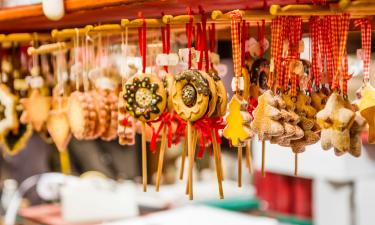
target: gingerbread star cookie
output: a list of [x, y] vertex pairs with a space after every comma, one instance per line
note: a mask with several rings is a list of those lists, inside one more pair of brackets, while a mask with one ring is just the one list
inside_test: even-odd
[[328, 100], [326, 105], [322, 110], [318, 112], [316, 116], [317, 122], [321, 128], [321, 144], [323, 149], [326, 150], [330, 149], [332, 147], [336, 148], [339, 152], [345, 152], [349, 151], [350, 147], [350, 129], [354, 121], [355, 117], [355, 113], [350, 109], [346, 108], [346, 104], [344, 99], [337, 93], [332, 93]]
[[51, 97], [41, 95], [40, 90], [38, 89], [33, 89], [29, 97], [24, 99], [20, 100], [24, 108], [24, 111], [21, 117], [21, 121], [24, 123], [30, 123], [36, 131], [40, 131], [47, 120], [51, 106]]

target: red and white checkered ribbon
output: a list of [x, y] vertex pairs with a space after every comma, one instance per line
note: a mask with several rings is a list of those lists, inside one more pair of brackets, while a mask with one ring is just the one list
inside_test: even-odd
[[230, 12], [231, 18], [231, 29], [232, 49], [232, 53], [234, 70], [234, 74], [237, 79], [236, 85], [236, 89], [238, 92], [239, 88], [239, 78], [241, 75], [241, 45], [240, 41], [241, 27], [242, 16], [240, 12], [238, 10]]
[[[280, 90], [283, 86], [283, 71], [282, 62], [283, 40], [283, 21], [285, 21], [285, 17], [279, 17], [272, 20], [271, 29], [271, 56], [273, 63], [274, 68], [274, 72], [277, 76], [277, 79], [276, 88]], [[271, 87], [273, 82], [273, 79], [272, 82], [269, 86]]]
[[320, 51], [322, 51], [323, 47], [319, 48], [319, 37], [321, 32], [320, 31], [320, 18], [316, 16], [311, 16], [310, 19], [309, 23], [310, 27], [311, 43], [312, 58], [311, 59], [311, 71], [312, 73], [310, 79], [314, 80], [315, 87], [319, 87], [320, 83], [320, 77], [321, 67], [320, 62], [321, 64], [320, 57]]
[[344, 85], [344, 81], [347, 77], [347, 71], [344, 71], [343, 64], [347, 40], [347, 35], [349, 27], [349, 21], [350, 17], [349, 14], [344, 14], [340, 15], [330, 16], [331, 28], [332, 46], [334, 54], [334, 72], [332, 80], [332, 89], [337, 91], [340, 87], [340, 79]]
[[371, 47], [371, 23], [370, 18], [361, 18], [363, 19], [359, 19], [354, 22], [355, 26], [360, 26], [361, 29], [362, 47], [363, 72], [364, 80], [365, 82], [369, 82], [370, 76], [370, 67]]

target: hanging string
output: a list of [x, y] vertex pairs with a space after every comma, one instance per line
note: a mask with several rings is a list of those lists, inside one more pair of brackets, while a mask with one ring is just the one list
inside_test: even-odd
[[239, 93], [239, 79], [241, 75], [241, 53], [240, 38], [239, 34], [241, 33], [240, 30], [241, 29], [240, 22], [242, 21], [242, 17], [239, 11], [234, 11], [230, 13], [231, 17], [231, 28], [232, 48], [233, 62], [234, 70], [234, 74], [237, 79], [236, 80], [236, 93]]
[[122, 68], [122, 86], [125, 82], [125, 80], [128, 76], [128, 57], [127, 59], [128, 51], [128, 27], [125, 27], [125, 38], [123, 31], [121, 34], [121, 53], [124, 58], [124, 62], [125, 63], [121, 64]]
[[343, 95], [346, 99], [347, 98], [348, 86], [347, 84], [349, 79], [351, 79], [351, 75], [348, 74], [348, 58], [347, 51], [345, 48], [344, 57], [343, 68], [342, 75], [343, 73], [342, 82], [342, 89]]
[[363, 67], [363, 71], [364, 83], [368, 83], [370, 79], [370, 68], [371, 48], [371, 22], [370, 18], [361, 18], [363, 19], [359, 19], [355, 20], [354, 25], [361, 28], [361, 37], [362, 53]]
[[90, 59], [89, 61], [90, 54], [89, 47], [88, 41], [89, 43], [90, 38], [88, 34], [88, 32], [86, 32], [85, 37], [85, 70], [83, 74], [83, 80], [84, 90], [86, 93], [89, 89], [89, 82], [88, 77], [89, 63]]
[[[77, 66], [78, 66], [78, 61], [80, 49], [79, 48], [79, 32], [78, 28], [75, 28], [76, 38], [75, 36], [74, 43], [74, 65]], [[79, 73], [76, 73], [75, 76], [75, 80], [76, 90], [79, 91], [79, 85], [80, 87], [79, 80]], [[80, 71], [75, 71], [78, 72]]]

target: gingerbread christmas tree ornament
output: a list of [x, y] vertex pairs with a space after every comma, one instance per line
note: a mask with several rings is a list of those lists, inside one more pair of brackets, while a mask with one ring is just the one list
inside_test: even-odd
[[224, 137], [228, 139], [233, 146], [241, 146], [245, 144], [253, 135], [253, 133], [250, 128], [249, 124], [251, 120], [251, 116], [247, 111], [247, 102], [243, 100], [236, 96], [234, 96], [229, 103], [229, 111], [227, 117], [226, 115], [226, 120], [227, 124], [223, 131]]

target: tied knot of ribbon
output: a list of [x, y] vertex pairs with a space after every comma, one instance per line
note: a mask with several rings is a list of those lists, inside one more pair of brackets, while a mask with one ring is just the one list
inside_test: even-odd
[[[164, 127], [165, 125], [166, 127], [167, 133], [168, 147], [170, 147], [172, 140], [172, 133], [173, 135], [172, 129], [172, 125], [171, 114], [168, 112], [163, 112], [156, 120], [147, 123], [152, 129], [152, 136], [150, 144], [150, 150], [153, 154], [156, 150], [157, 140], [160, 134]], [[157, 129], [155, 130], [152, 124], [157, 122], [161, 122], [160, 123]]]
[[[184, 121], [175, 114], [172, 114], [166, 111], [160, 115], [158, 119], [157, 119], [147, 123], [152, 129], [152, 136], [150, 144], [150, 150], [153, 154], [156, 150], [157, 142], [158, 137], [159, 137], [162, 130], [163, 130], [164, 126], [166, 126], [167, 136], [167, 143], [169, 149], [172, 146], [173, 138], [173, 130], [172, 125], [175, 121], [177, 123], [177, 127], [175, 135], [175, 140], [174, 144], [177, 144], [181, 136], [183, 136], [185, 131], [186, 123], [185, 121]], [[156, 130], [155, 129], [152, 125], [154, 123], [158, 123], [156, 122], [161, 122]]]
[[126, 127], [129, 126], [130, 126], [129, 116], [125, 117], [122, 121], [122, 125]]
[[[214, 139], [213, 139], [211, 131], [211, 130], [215, 131], [213, 133], [216, 137], [216, 142], [220, 144], [221, 144], [221, 139], [219, 133], [219, 129], [224, 129], [225, 125], [223, 118], [210, 118], [205, 116], [201, 119], [197, 121], [193, 124], [193, 126], [196, 130], [198, 133], [200, 138], [199, 147], [199, 151], [197, 154], [197, 158], [202, 158], [205, 150], [206, 143], [212, 143]], [[212, 154], [212, 152], [209, 153]]]

